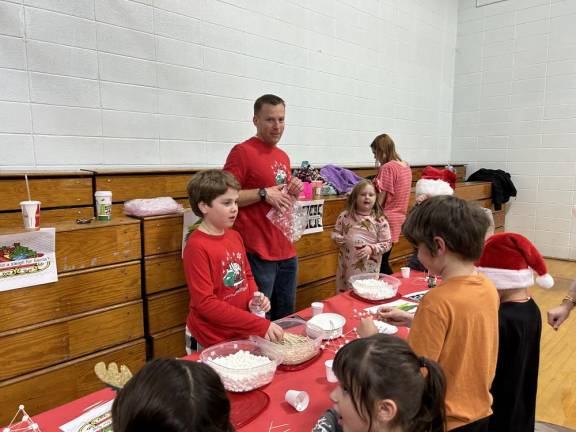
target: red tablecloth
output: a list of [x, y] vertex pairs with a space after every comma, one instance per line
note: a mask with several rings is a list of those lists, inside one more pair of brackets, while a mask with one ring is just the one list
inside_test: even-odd
[[[301, 431], [310, 430], [316, 421], [331, 404], [329, 394], [336, 384], [326, 382], [324, 361], [333, 358], [335, 353], [326, 349], [319, 358], [308, 367], [299, 371], [277, 371], [273, 381], [268, 386], [261, 388], [270, 398], [270, 402], [267, 408], [253, 421], [239, 430], [244, 431], [267, 431], [272, 421], [274, 425], [289, 424], [285, 428], [275, 429], [281, 431], [289, 428], [293, 431]], [[107, 388], [33, 417], [40, 426], [43, 432], [59, 432], [59, 426], [81, 415], [86, 408], [100, 401], [106, 401], [112, 399], [115, 393]], [[344, 293], [333, 297], [324, 301], [324, 312], [333, 312], [344, 316], [347, 320], [344, 332], [345, 334], [358, 325], [358, 319], [354, 317], [354, 309], [359, 311], [374, 304], [359, 300], [348, 293]], [[297, 412], [284, 401], [284, 395], [288, 389], [304, 390], [310, 395], [310, 404], [304, 412]], [[423, 273], [412, 272], [410, 279], [404, 279], [400, 277], [401, 283], [399, 294], [403, 295], [427, 289]], [[307, 320], [311, 317], [311, 312], [309, 308], [297, 313], [303, 318]], [[400, 328], [397, 334], [401, 337], [407, 337], [408, 332], [407, 328]], [[185, 358], [195, 359], [197, 355]], [[349, 340], [355, 336], [351, 332]], [[337, 343], [343, 343], [343, 339], [339, 339]], [[398, 298], [388, 300], [393, 301]]]

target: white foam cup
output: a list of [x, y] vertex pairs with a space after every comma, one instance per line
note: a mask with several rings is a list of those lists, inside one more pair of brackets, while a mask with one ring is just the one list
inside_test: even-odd
[[410, 276], [410, 267], [401, 267], [401, 271], [402, 277], [408, 279]]
[[307, 407], [309, 403], [309, 397], [308, 393], [304, 391], [294, 390], [288, 390], [285, 395], [285, 401], [287, 402], [299, 412], [304, 411]]
[[333, 360], [331, 359], [325, 361], [325, 365], [326, 377], [327, 381], [333, 383], [338, 382], [338, 380], [333, 370]]
[[323, 312], [324, 304], [321, 302], [313, 302], [312, 304], [311, 302], [312, 316], [315, 316]]
[[20, 202], [22, 213], [24, 228], [27, 229], [40, 229], [40, 211], [41, 201], [23, 201]]

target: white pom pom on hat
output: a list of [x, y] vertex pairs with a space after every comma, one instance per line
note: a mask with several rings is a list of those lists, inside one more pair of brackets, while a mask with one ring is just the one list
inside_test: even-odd
[[535, 246], [525, 237], [516, 233], [499, 233], [490, 237], [485, 244], [482, 256], [476, 264], [477, 270], [489, 277], [498, 289], [528, 288], [534, 284], [533, 272], [537, 272], [536, 283], [543, 288], [551, 288], [554, 284], [554, 280], [549, 273], [545, 262], [542, 256]]

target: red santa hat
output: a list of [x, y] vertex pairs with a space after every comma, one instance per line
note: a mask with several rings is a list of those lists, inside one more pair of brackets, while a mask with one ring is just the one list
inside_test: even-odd
[[477, 270], [489, 277], [499, 290], [531, 287], [534, 283], [533, 271], [537, 273], [536, 284], [544, 288], [551, 288], [554, 284], [554, 280], [548, 272], [546, 264], [542, 256], [530, 240], [519, 234], [506, 232], [493, 235], [486, 241], [482, 256], [477, 263]]
[[438, 169], [428, 165], [423, 171], [420, 179], [417, 181], [415, 191], [416, 196], [423, 195], [430, 197], [442, 195], [453, 195], [456, 181], [456, 175], [454, 172], [447, 169]]

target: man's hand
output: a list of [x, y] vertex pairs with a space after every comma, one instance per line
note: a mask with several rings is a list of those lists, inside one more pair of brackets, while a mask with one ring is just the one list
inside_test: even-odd
[[266, 202], [281, 212], [283, 212], [290, 208], [293, 204], [293, 198], [289, 195], [282, 192], [284, 185], [271, 186], [273, 187], [266, 188], [267, 195], [266, 196]]
[[298, 198], [300, 194], [303, 190], [303, 184], [301, 180], [299, 178], [292, 176], [290, 181], [288, 184], [287, 192], [291, 195], [296, 198]]
[[272, 342], [278, 342], [282, 341], [283, 337], [284, 331], [281, 327], [276, 324], [272, 322], [271, 322], [265, 336], [266, 339], [271, 341]]
[[369, 317], [362, 318], [360, 324], [357, 328], [357, 332], [360, 337], [366, 337], [371, 336], [378, 333], [378, 329], [374, 323], [373, 319], [370, 315]]
[[547, 312], [547, 318], [548, 324], [554, 328], [554, 330], [558, 330], [562, 323], [569, 317], [572, 307], [566, 303], [562, 303], [561, 305], [556, 307], [552, 309]]
[[379, 309], [377, 313], [381, 320], [387, 323], [392, 325], [399, 326], [410, 327], [413, 319], [413, 315], [409, 313], [396, 308], [393, 308], [384, 306]]

